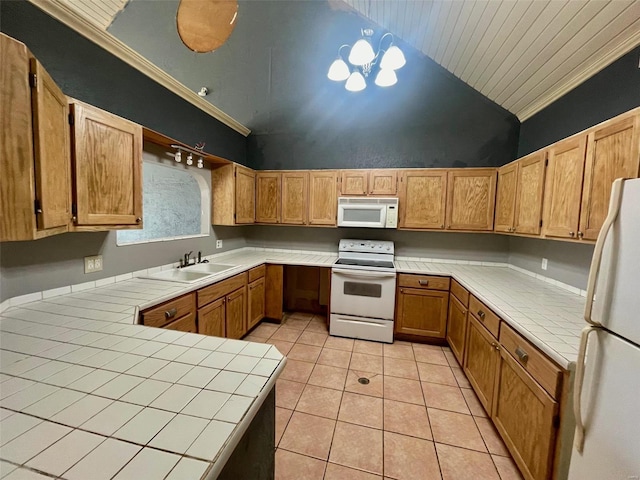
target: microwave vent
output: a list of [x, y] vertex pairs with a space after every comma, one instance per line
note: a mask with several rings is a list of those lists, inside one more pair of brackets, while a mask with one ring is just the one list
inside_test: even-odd
[[398, 205], [398, 198], [374, 198], [370, 197], [366, 198], [356, 197], [339, 197], [338, 202], [341, 205], [345, 205], [349, 204], [354, 205], [360, 204], [361, 205], [373, 205], [377, 204], [390, 205]]

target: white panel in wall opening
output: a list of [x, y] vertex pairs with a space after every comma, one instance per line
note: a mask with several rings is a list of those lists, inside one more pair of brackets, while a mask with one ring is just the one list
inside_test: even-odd
[[143, 167], [143, 230], [118, 230], [117, 235], [117, 246], [209, 236], [210, 232], [210, 214], [211, 196], [210, 185], [207, 179], [208, 169], [200, 169], [182, 164], [178, 164], [166, 154], [147, 152], [145, 144]]

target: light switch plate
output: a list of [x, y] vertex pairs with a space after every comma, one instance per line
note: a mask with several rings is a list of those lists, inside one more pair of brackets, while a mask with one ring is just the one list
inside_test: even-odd
[[542, 258], [541, 269], [546, 271], [547, 269], [548, 263], [548, 259], [546, 258]]
[[103, 260], [102, 255], [95, 255], [97, 256], [84, 257], [84, 274], [97, 272], [102, 271], [103, 267]]
[[216, 243], [216, 249], [222, 248], [223, 245], [223, 241], [221, 240], [217, 240]]

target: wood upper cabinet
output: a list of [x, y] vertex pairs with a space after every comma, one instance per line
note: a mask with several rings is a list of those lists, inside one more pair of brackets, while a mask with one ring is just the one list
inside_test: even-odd
[[485, 327], [472, 315], [468, 315], [466, 347], [463, 367], [466, 375], [481, 403], [487, 412], [491, 412], [493, 403], [495, 383], [499, 365], [499, 345], [497, 341]]
[[516, 194], [518, 175], [518, 162], [513, 162], [498, 169], [497, 186], [495, 213], [495, 223], [494, 230], [500, 232], [511, 232], [514, 230], [516, 201]]
[[79, 227], [91, 227], [110, 226], [142, 228], [142, 127], [132, 122], [84, 103], [75, 102], [71, 104], [72, 126], [72, 152], [74, 180], [75, 225]]
[[212, 336], [225, 337], [225, 323], [226, 313], [225, 309], [226, 299], [227, 298], [223, 297], [199, 309], [198, 310], [198, 333]]
[[249, 330], [259, 323], [265, 317], [265, 278], [262, 277], [248, 284], [248, 324], [247, 329]]
[[230, 163], [213, 169], [211, 173], [212, 177], [212, 225], [233, 225], [254, 223], [255, 217], [255, 171], [234, 163]]
[[449, 295], [448, 291], [413, 288], [398, 288], [397, 293], [396, 317], [394, 327], [396, 333], [426, 337], [445, 338]]
[[0, 55], [2, 66], [0, 73], [0, 103], [3, 114], [0, 136], [0, 196], [2, 207], [0, 215], [0, 241], [31, 240], [54, 234], [66, 232], [71, 219], [71, 171], [68, 102], [66, 97], [37, 60], [33, 57], [24, 44], [0, 33]]
[[635, 114], [609, 124], [593, 131], [588, 134], [584, 181], [580, 219], [579, 237], [590, 240], [596, 239], [608, 211], [612, 182], [618, 178], [634, 178], [639, 176], [640, 148], [640, 114]]
[[[541, 152], [537, 152], [524, 157], [518, 161], [516, 197], [515, 209], [514, 232], [522, 234], [530, 234], [539, 235], [541, 228], [543, 197], [544, 191], [546, 168], [547, 150]], [[496, 231], [497, 229], [497, 206], [496, 208]]]
[[257, 172], [255, 177], [256, 193], [256, 208], [255, 219], [256, 223], [279, 223], [281, 216], [281, 173], [271, 172]]
[[384, 195], [395, 196], [397, 193], [397, 171], [392, 169], [375, 169], [368, 172], [368, 187], [367, 191], [369, 195]]
[[226, 338], [238, 339], [242, 338], [247, 332], [247, 320], [246, 297], [246, 286], [231, 293], [226, 296]]
[[583, 179], [587, 134], [573, 137], [567, 140], [556, 143], [549, 148], [549, 162], [545, 186], [543, 225], [544, 236], [566, 238], [577, 238], [579, 224]]
[[450, 295], [449, 302], [448, 319], [447, 323], [446, 338], [453, 353], [460, 364], [463, 364], [467, 326], [467, 309], [454, 295]]
[[308, 220], [310, 225], [336, 226], [337, 222], [337, 191], [338, 175], [336, 170], [313, 170], [309, 172], [309, 215]]
[[303, 225], [308, 223], [308, 173], [303, 171], [290, 171], [286, 172], [282, 172], [281, 188], [282, 192], [281, 209], [281, 224]]
[[455, 169], [448, 172], [446, 225], [448, 230], [467, 230], [488, 231], [493, 230], [494, 210], [496, 194], [496, 168], [469, 168], [467, 169]]
[[365, 196], [368, 192], [368, 188], [369, 170], [340, 170], [340, 194], [344, 196]]
[[[553, 460], [556, 434], [555, 421], [559, 406], [529, 374], [502, 348], [499, 355], [498, 375], [495, 390], [495, 399], [491, 415], [496, 427], [510, 451], [514, 460], [527, 480], [544, 480], [550, 478]], [[491, 364], [495, 354], [491, 352]]]
[[445, 218], [447, 191], [447, 171], [442, 169], [425, 169], [421, 170], [408, 170], [400, 172], [399, 211], [399, 228], [422, 229], [443, 229], [445, 224]]

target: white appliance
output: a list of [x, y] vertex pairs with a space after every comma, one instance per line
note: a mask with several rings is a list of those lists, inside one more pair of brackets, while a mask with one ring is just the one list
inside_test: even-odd
[[398, 212], [398, 198], [366, 198], [338, 197], [338, 227], [397, 228]]
[[640, 478], [640, 231], [640, 179], [626, 180], [614, 181], [609, 211], [595, 246], [588, 285], [585, 319], [589, 324], [582, 334], [574, 388], [574, 411], [576, 419], [576, 432], [568, 475], [570, 480], [627, 480]]
[[339, 244], [339, 258], [332, 268], [331, 284], [330, 323], [330, 335], [369, 340], [389, 343], [393, 343], [393, 332], [396, 280], [396, 272], [394, 264], [394, 243], [389, 241], [375, 241], [342, 239]]

